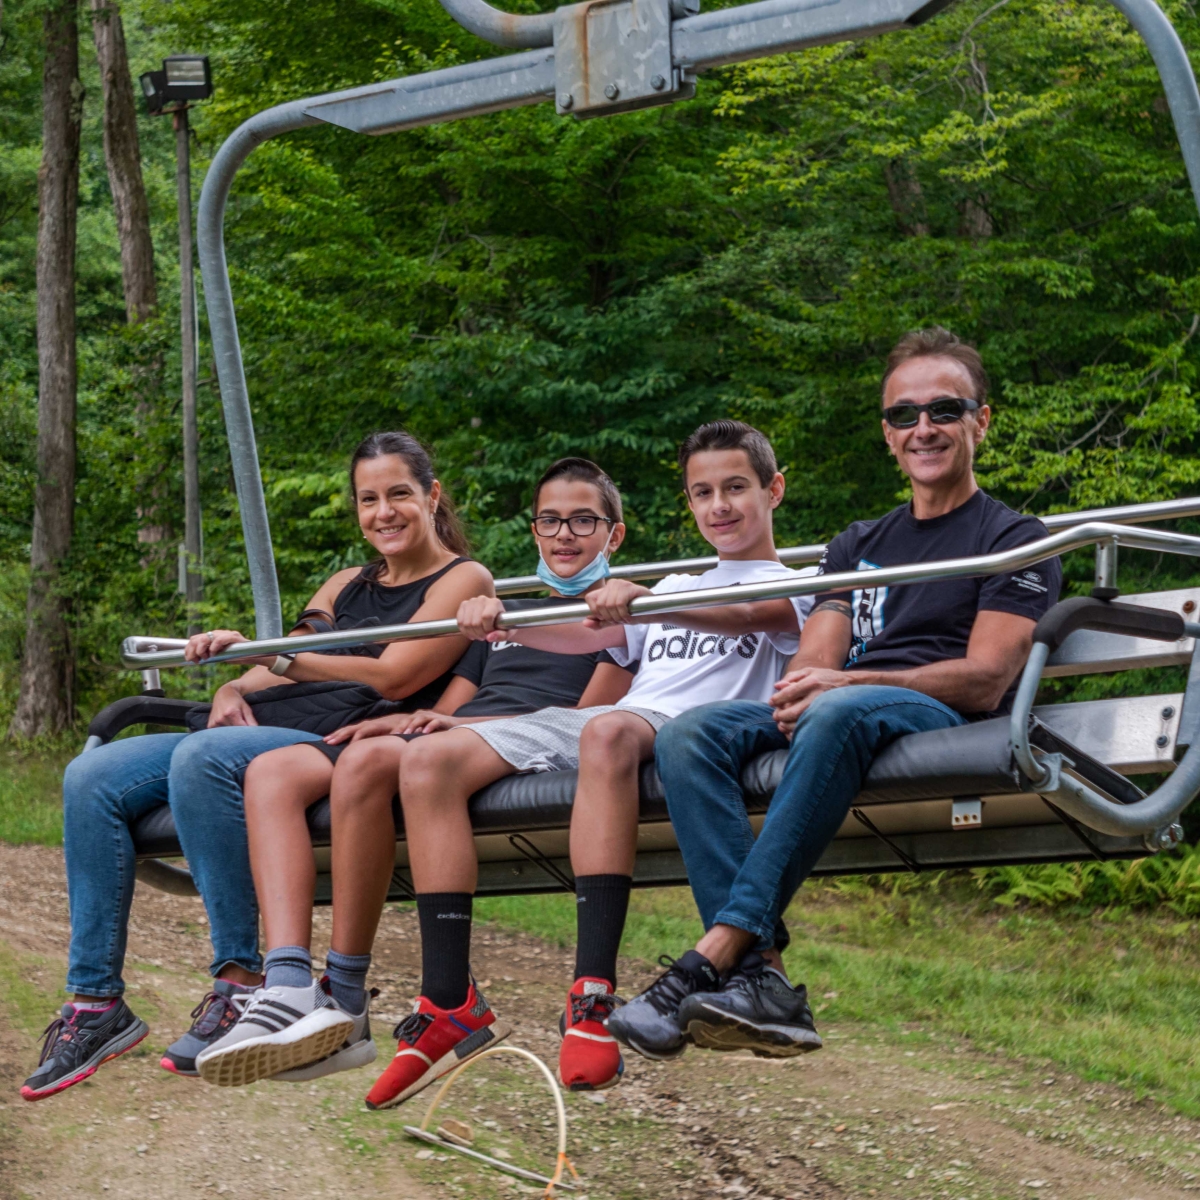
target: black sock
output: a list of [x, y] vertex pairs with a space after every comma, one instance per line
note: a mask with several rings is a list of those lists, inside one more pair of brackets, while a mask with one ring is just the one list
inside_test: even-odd
[[468, 893], [429, 893], [416, 895], [422, 943], [422, 994], [440, 1009], [456, 1009], [466, 1001], [470, 984], [470, 940], [473, 896]]
[[694, 949], [690, 949], [675, 961], [675, 966], [686, 972], [693, 978], [698, 991], [707, 993], [719, 991], [721, 982], [721, 974], [707, 958]]
[[576, 877], [577, 925], [577, 945], [575, 978], [589, 977], [607, 980], [615, 990], [618, 950], [627, 912], [632, 883], [631, 877], [626, 875], [600, 874]]

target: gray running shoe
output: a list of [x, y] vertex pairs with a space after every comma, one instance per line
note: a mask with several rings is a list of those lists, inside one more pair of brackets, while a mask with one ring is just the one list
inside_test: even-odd
[[258, 989], [229, 1033], [199, 1054], [196, 1061], [201, 1077], [219, 1086], [241, 1086], [316, 1062], [330, 1054], [344, 1043], [354, 1026], [354, 1017], [341, 1010], [318, 983], [305, 987], [278, 987]]
[[162, 1068], [175, 1074], [191, 1077], [199, 1077], [195, 1059], [202, 1051], [222, 1038], [230, 1031], [251, 999], [256, 989], [219, 979], [214, 982], [212, 989], [200, 1002], [192, 1012], [193, 1023], [190, 1029], [166, 1049], [159, 1063]]
[[708, 961], [694, 950], [689, 950], [677, 961], [665, 955], [660, 958], [660, 964], [668, 968], [650, 987], [611, 1014], [606, 1023], [607, 1029], [618, 1041], [647, 1058], [660, 1061], [676, 1058], [684, 1052], [688, 1039], [685, 1028], [679, 1020], [680, 1005], [690, 996], [706, 988], [714, 989], [720, 986], [719, 976]]
[[679, 1020], [697, 1047], [727, 1051], [749, 1049], [759, 1057], [790, 1057], [821, 1048], [823, 1043], [816, 1031], [804, 984], [794, 988], [757, 953], [750, 953], [730, 975], [719, 992], [690, 994], [680, 1005]]
[[[306, 1082], [344, 1071], [355, 1069], [372, 1063], [377, 1055], [376, 1046], [372, 1038], [369, 1020], [369, 1002], [379, 994], [378, 988], [371, 988], [363, 1012], [353, 1019], [354, 1023], [346, 1039], [339, 1048], [316, 1062], [289, 1070], [270, 1077], [273, 1082]], [[323, 979], [318, 986], [323, 986]]]

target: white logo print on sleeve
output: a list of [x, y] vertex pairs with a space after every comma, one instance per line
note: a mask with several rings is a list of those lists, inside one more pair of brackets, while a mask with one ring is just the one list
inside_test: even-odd
[[[874, 588], [854, 589], [852, 593], [852, 632], [853, 642], [847, 664], [853, 663], [865, 650], [868, 642], [884, 629], [884, 606], [889, 590], [886, 586]], [[860, 571], [878, 569], [877, 565], [865, 560], [860, 560], [856, 569]]]

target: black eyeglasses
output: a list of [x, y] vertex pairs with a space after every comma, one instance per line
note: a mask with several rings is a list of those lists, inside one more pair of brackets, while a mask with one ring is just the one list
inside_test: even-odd
[[958, 397], [940, 397], [924, 404], [902, 402], [883, 408], [883, 419], [892, 427], [897, 429], [912, 428], [919, 423], [921, 413], [928, 413], [931, 422], [940, 425], [948, 424], [960, 421], [966, 412], [978, 410], [981, 406], [979, 402], [973, 399]]
[[576, 514], [566, 518], [548, 515], [534, 517], [533, 525], [538, 535], [544, 537], [552, 537], [558, 534], [563, 525], [567, 525], [572, 533], [580, 537], [591, 536], [595, 531], [598, 523], [602, 522], [611, 527], [614, 523], [611, 519], [590, 514]]

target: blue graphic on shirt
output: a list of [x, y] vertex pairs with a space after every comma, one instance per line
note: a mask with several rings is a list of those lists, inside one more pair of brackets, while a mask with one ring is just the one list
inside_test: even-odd
[[[871, 639], [884, 630], [884, 607], [889, 590], [886, 586], [877, 588], [854, 589], [852, 593], [852, 633], [853, 641], [847, 666], [855, 662], [864, 651]], [[878, 569], [877, 565], [862, 558], [855, 569], [860, 571]]]

